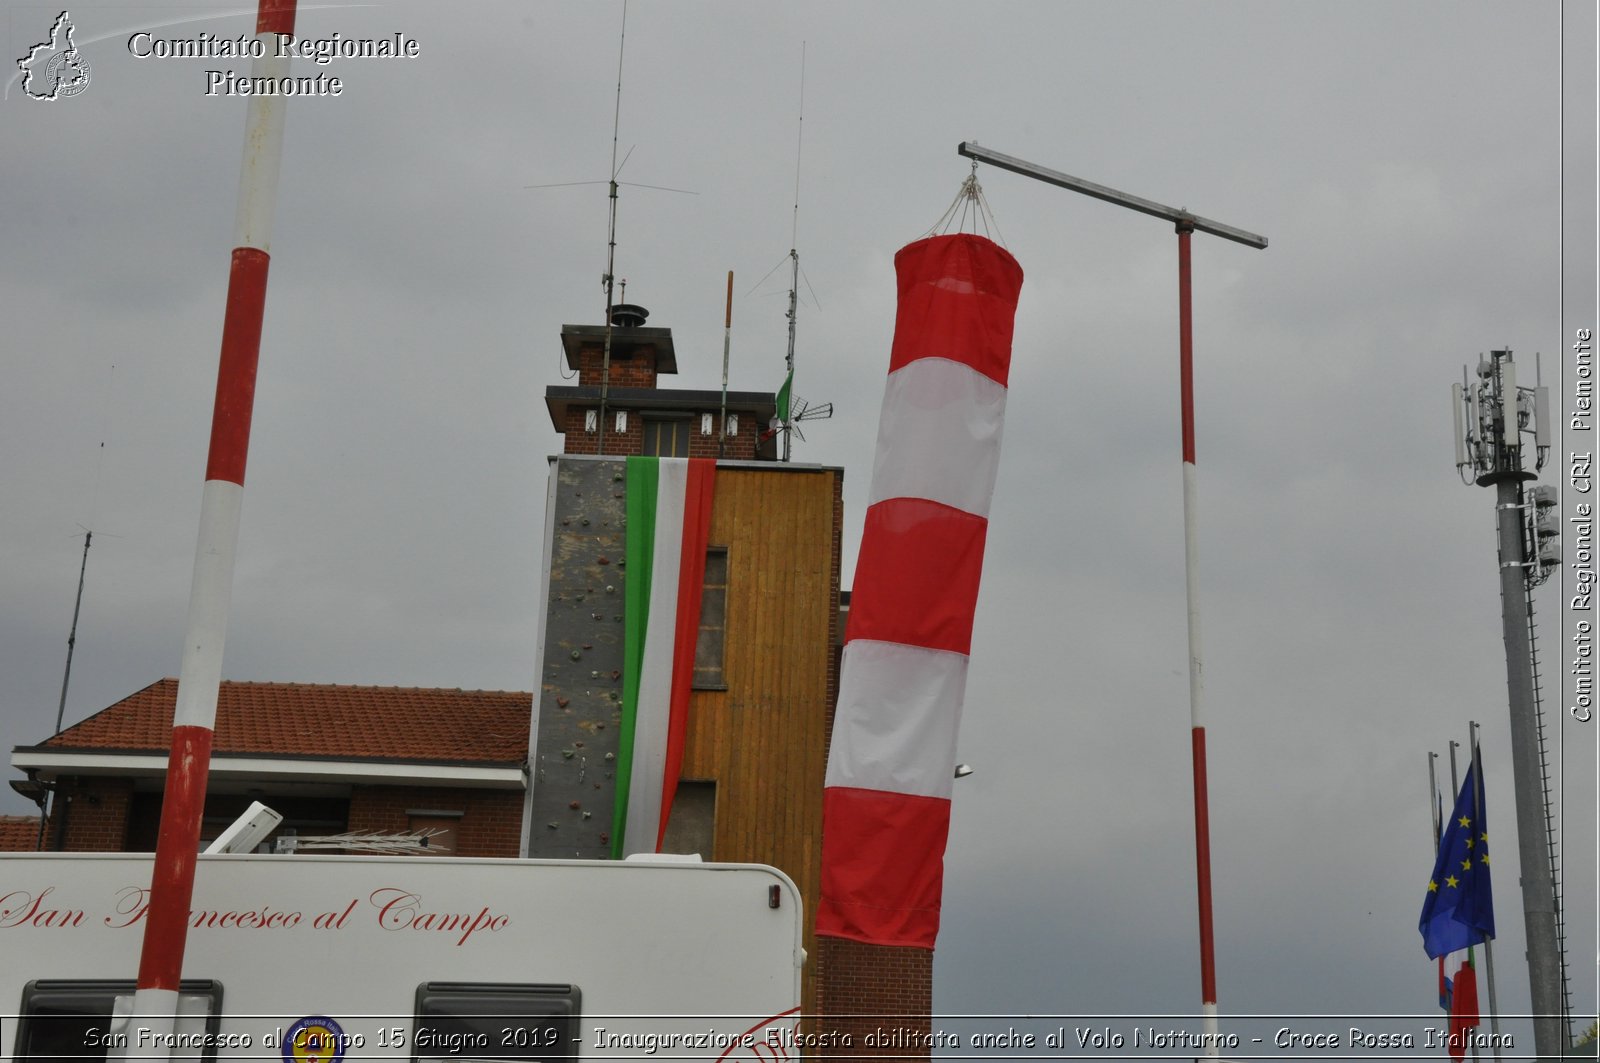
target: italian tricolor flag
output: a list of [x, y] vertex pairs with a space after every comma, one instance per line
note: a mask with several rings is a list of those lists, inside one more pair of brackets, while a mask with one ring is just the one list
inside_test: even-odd
[[680, 774], [698, 629], [715, 475], [713, 459], [626, 458], [626, 550], [623, 712], [616, 777], [616, 801], [611, 845], [613, 858], [659, 851]]

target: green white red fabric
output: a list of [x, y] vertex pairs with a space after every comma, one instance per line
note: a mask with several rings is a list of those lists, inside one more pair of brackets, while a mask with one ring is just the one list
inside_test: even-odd
[[626, 458], [626, 512], [625, 629], [622, 726], [616, 770], [616, 800], [611, 843], [613, 857], [658, 852], [679, 779], [694, 665], [716, 464], [711, 459]]
[[883, 945], [933, 947], [937, 934], [952, 781], [976, 598], [1003, 425], [1013, 323], [1023, 272], [1012, 256], [986, 238], [963, 234], [927, 238], [897, 253], [898, 310], [867, 510], [852, 596], [826, 780], [818, 934]]

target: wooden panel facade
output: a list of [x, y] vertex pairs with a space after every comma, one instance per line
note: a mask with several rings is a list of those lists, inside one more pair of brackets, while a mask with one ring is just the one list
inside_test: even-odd
[[[728, 550], [724, 689], [693, 692], [682, 777], [716, 781], [715, 837], [711, 859], [770, 863], [794, 878], [806, 902], [805, 932], [808, 955], [815, 957], [814, 921], [820, 874], [822, 801], [828, 730], [836, 680], [833, 646], [837, 639], [842, 469], [788, 466], [768, 469], [732, 466], [718, 468], [709, 541]], [[812, 963], [805, 975], [805, 1012], [815, 1011]]]

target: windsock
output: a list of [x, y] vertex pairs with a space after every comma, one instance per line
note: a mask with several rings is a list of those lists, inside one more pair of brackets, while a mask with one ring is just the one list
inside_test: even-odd
[[933, 948], [937, 934], [956, 747], [986, 531], [999, 454], [1021, 268], [1010, 254], [984, 237], [960, 234], [931, 237], [909, 245], [897, 253], [898, 309], [863, 535], [858, 557], [825, 785], [819, 934], [881, 945]]

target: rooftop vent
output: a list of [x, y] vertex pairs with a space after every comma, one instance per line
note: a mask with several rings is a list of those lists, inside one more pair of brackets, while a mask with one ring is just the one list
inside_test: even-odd
[[648, 317], [649, 311], [643, 307], [635, 304], [617, 303], [611, 309], [611, 323], [614, 327], [625, 328], [631, 328], [643, 326]]

